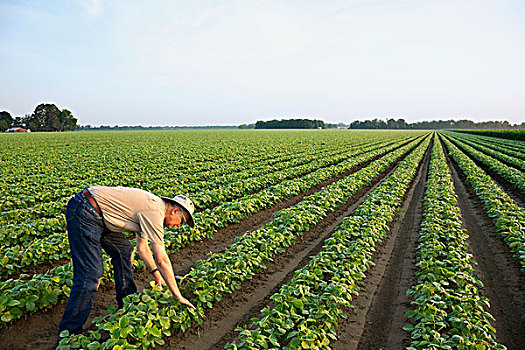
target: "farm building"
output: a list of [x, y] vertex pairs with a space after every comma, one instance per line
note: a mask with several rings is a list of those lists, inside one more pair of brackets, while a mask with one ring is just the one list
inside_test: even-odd
[[5, 131], [8, 132], [31, 132], [30, 129], [26, 129], [21, 127], [15, 127], [11, 128]]

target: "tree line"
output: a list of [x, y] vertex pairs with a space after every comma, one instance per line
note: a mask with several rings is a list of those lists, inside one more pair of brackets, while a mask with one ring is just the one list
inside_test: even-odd
[[322, 120], [297, 119], [290, 119], [284, 120], [257, 121], [255, 124], [255, 129], [312, 129], [323, 128], [325, 124]]
[[44, 104], [44, 103], [37, 106], [32, 114], [27, 114], [22, 117], [15, 117], [13, 118], [9, 112], [5, 111], [0, 112], [0, 131], [3, 132], [12, 127], [21, 127], [35, 131], [74, 131], [77, 125], [77, 120], [69, 110], [65, 109], [61, 110], [54, 104]]
[[408, 123], [403, 119], [394, 120], [394, 119], [383, 120], [373, 119], [374, 120], [355, 121], [350, 124], [349, 129], [428, 129], [432, 130], [435, 129], [439, 130], [444, 129], [525, 129], [525, 122], [518, 124], [512, 124], [507, 121], [498, 121], [476, 122], [468, 120], [460, 120], [456, 121], [452, 120], [424, 121], [422, 122]]

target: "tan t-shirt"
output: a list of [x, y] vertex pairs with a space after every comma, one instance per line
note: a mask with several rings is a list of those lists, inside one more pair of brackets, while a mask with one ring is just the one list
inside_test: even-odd
[[133, 232], [138, 233], [143, 237], [156, 244], [164, 244], [164, 231], [163, 226], [166, 204], [161, 198], [141, 189], [120, 187], [93, 186], [88, 189], [92, 194], [100, 207], [105, 225], [110, 231], [119, 232]]

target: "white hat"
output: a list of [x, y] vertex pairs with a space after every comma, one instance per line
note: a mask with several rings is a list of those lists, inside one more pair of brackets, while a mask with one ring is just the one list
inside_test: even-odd
[[178, 195], [172, 198], [160, 196], [162, 197], [159, 197], [167, 201], [176, 203], [178, 205], [185, 210], [189, 217], [188, 225], [192, 228], [195, 226], [195, 221], [193, 215], [194, 210], [195, 210], [193, 202], [187, 197], [183, 195]]

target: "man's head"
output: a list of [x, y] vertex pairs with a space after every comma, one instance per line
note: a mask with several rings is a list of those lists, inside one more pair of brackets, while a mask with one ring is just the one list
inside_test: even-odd
[[180, 227], [183, 223], [187, 223], [192, 228], [196, 225], [193, 217], [194, 205], [192, 201], [184, 195], [178, 195], [173, 198], [165, 197], [161, 197], [167, 204], [167, 208], [165, 213], [164, 224], [165, 227], [170, 228], [174, 226]]
[[175, 204], [168, 202], [167, 208], [165, 213], [164, 222], [164, 226], [168, 228], [172, 228], [173, 226], [180, 227], [183, 223], [187, 223], [188, 219], [187, 214], [185, 214], [183, 209], [179, 206]]

